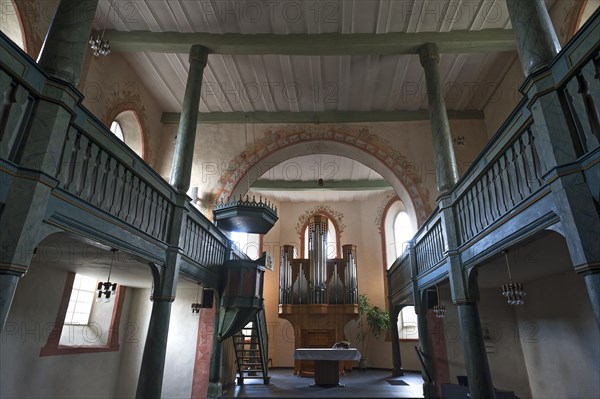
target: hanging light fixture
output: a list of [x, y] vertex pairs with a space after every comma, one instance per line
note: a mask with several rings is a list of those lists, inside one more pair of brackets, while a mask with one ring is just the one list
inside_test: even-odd
[[104, 41], [104, 36], [111, 8], [112, 8], [113, 0], [109, 0], [109, 6], [104, 24], [104, 27], [101, 35], [97, 35], [95, 39], [92, 34], [89, 43], [91, 48], [93, 52], [94, 56], [106, 56], [110, 54], [110, 44], [108, 40]]
[[199, 314], [201, 307], [202, 309], [202, 304], [200, 300], [201, 295], [203, 288], [199, 283], [198, 286], [197, 300], [196, 302], [191, 304], [192, 313], [195, 314]]
[[111, 283], [110, 278], [114, 261], [114, 257], [117, 249], [112, 248], [111, 250], [112, 254], [111, 259], [111, 263], [107, 280], [106, 282], [99, 282], [97, 290], [98, 294], [96, 301], [98, 302], [102, 301], [109, 302], [111, 297], [115, 295], [117, 286], [117, 283]]
[[437, 285], [436, 286], [437, 303], [433, 308], [434, 313], [437, 318], [445, 318], [446, 311], [446, 307], [445, 306], [440, 304], [440, 300], [439, 289]]
[[507, 298], [508, 305], [524, 305], [524, 297], [527, 295], [522, 284], [513, 282], [508, 259], [508, 251], [505, 250], [501, 252], [504, 254], [509, 278], [509, 284], [502, 284], [502, 295]]

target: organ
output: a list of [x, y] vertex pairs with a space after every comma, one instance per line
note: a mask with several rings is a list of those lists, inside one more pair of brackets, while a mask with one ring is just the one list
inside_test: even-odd
[[[281, 249], [279, 303], [279, 317], [290, 321], [294, 329], [295, 348], [324, 347], [331, 347], [337, 342], [345, 340], [344, 327], [349, 321], [358, 318], [358, 308], [356, 246], [351, 244], [342, 246], [342, 258], [327, 259], [327, 238], [328, 220], [325, 216], [315, 215], [309, 219], [308, 227], [308, 259], [294, 259], [294, 246], [285, 244]], [[294, 368], [295, 375], [310, 376], [314, 373], [314, 361], [296, 360]], [[345, 368], [352, 368], [351, 362], [340, 362], [340, 373]]]

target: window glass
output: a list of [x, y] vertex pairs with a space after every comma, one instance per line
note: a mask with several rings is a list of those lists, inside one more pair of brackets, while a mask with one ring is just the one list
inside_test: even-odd
[[399, 335], [400, 339], [418, 339], [417, 315], [416, 314], [413, 306], [407, 306], [402, 309], [399, 315], [398, 320], [398, 327]]
[[122, 141], [124, 142], [124, 137], [121, 125], [119, 122], [115, 121], [113, 121], [110, 128], [110, 131]]
[[65, 324], [69, 324], [88, 325], [97, 286], [97, 282], [95, 279], [76, 274], [65, 319]]
[[394, 222], [393, 230], [395, 246], [395, 252], [396, 258], [402, 255], [407, 246], [407, 242], [412, 238], [413, 234], [411, 225], [408, 214], [404, 211], [400, 211], [396, 216]]

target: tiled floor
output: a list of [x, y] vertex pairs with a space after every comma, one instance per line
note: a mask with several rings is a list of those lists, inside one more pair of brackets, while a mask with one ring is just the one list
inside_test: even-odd
[[357, 370], [340, 377], [340, 383], [346, 387], [323, 388], [319, 387], [309, 387], [315, 381], [311, 378], [300, 378], [292, 374], [292, 369], [272, 369], [268, 371], [271, 376], [271, 381], [269, 385], [260, 384], [260, 380], [253, 382], [248, 382], [243, 386], [228, 387], [223, 397], [266, 398], [317, 398], [326, 397], [349, 398], [422, 398], [422, 385], [423, 381], [420, 374], [414, 373], [407, 373], [402, 377], [395, 377], [394, 380], [401, 379], [409, 385], [391, 385], [385, 380], [392, 378], [389, 370], [370, 370], [362, 372]]

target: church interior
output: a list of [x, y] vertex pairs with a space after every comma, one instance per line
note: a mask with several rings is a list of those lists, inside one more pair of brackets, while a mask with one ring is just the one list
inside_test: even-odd
[[[282, 390], [251, 390], [290, 378], [290, 385], [332, 385], [377, 372], [386, 388], [402, 379], [394, 391], [372, 391], [372, 397], [479, 398], [600, 398], [600, 0], [276, 0], [272, 1], [210, 0], [2, 0], [0, 20], [0, 135], [0, 398], [177, 398], [294, 396]], [[301, 392], [303, 396], [366, 397], [349, 386]], [[333, 361], [302, 356], [310, 350], [342, 356]], [[351, 349], [329, 350], [335, 343]]]

